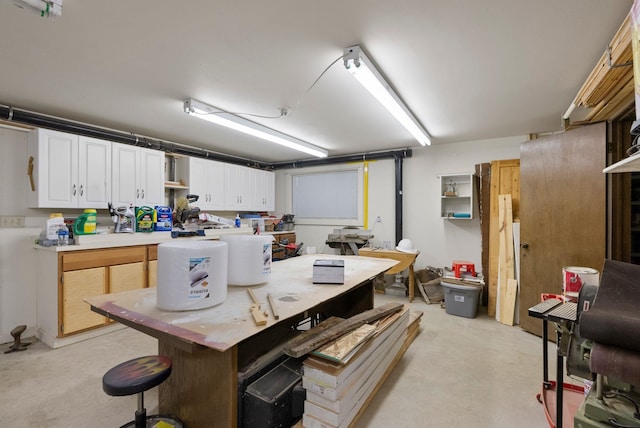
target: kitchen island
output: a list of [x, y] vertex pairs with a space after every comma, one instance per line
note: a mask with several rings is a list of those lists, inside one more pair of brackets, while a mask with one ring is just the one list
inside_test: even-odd
[[[236, 427], [238, 400], [238, 370], [281, 345], [295, 334], [294, 327], [307, 318], [314, 319], [319, 315], [349, 317], [373, 307], [373, 278], [395, 265], [397, 261], [354, 256], [308, 255], [288, 259], [273, 265], [271, 277], [267, 283], [251, 288], [268, 315], [266, 326], [256, 326], [248, 309], [252, 302], [246, 287], [229, 287], [226, 300], [221, 304], [207, 309], [177, 312], [164, 311], [156, 308], [156, 289], [150, 288], [92, 297], [85, 300], [95, 312], [157, 338], [159, 353], [173, 359], [173, 374], [159, 388], [159, 412], [177, 415], [188, 427]], [[339, 258], [345, 261], [345, 284], [312, 284], [313, 262], [318, 259]], [[279, 320], [275, 319], [269, 308], [267, 293], [272, 295], [279, 313]]]

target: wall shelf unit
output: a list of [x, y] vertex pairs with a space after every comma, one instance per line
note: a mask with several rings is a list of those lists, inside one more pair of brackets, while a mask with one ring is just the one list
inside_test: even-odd
[[474, 174], [465, 173], [459, 174], [448, 174], [439, 176], [440, 180], [441, 217], [445, 219], [454, 220], [468, 220], [473, 218], [474, 190]]

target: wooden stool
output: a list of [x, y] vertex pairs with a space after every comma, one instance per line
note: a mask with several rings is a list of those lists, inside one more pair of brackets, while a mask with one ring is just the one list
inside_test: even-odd
[[475, 277], [476, 276], [475, 267], [473, 263], [466, 261], [461, 261], [457, 260], [453, 262], [452, 269], [456, 278], [461, 278], [461, 272], [463, 271], [470, 274]]
[[103, 391], [109, 395], [114, 396], [138, 395], [138, 407], [135, 413], [135, 419], [121, 427], [145, 428], [163, 422], [169, 426], [183, 428], [183, 423], [175, 417], [157, 415], [147, 416], [144, 406], [144, 392], [158, 385], [168, 378], [171, 373], [172, 363], [170, 358], [163, 356], [146, 356], [136, 358], [122, 363], [110, 369], [103, 377]]

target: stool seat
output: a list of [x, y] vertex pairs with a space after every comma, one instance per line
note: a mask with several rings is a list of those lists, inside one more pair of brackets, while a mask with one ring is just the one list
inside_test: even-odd
[[168, 378], [171, 373], [172, 362], [169, 357], [156, 355], [135, 358], [120, 364], [110, 369], [103, 377], [103, 389], [106, 394], [113, 396], [121, 396], [132, 395], [140, 393], [150, 389], [158, 385]]

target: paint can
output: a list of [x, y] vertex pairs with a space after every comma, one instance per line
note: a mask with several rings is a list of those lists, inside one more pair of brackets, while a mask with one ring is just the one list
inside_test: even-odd
[[562, 291], [565, 298], [571, 301], [577, 302], [579, 292], [583, 285], [588, 284], [598, 286], [599, 284], [599, 271], [595, 269], [587, 267], [570, 266], [568, 267], [563, 267], [562, 270], [563, 280]]

